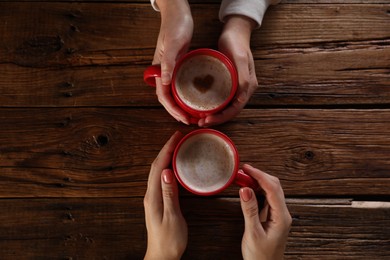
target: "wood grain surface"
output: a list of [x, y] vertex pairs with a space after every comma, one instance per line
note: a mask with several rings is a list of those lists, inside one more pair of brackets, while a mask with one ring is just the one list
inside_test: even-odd
[[[143, 205], [150, 165], [168, 138], [177, 130], [187, 133], [198, 127], [183, 125], [175, 121], [158, 102], [154, 89], [143, 83], [142, 73], [152, 60], [160, 25], [160, 15], [151, 8], [149, 0], [75, 0], [53, 1], [28, 0], [0, 1], [0, 259], [143, 259], [147, 242]], [[229, 123], [215, 127], [229, 136], [237, 146], [242, 164], [248, 163], [278, 177], [281, 181], [293, 221], [285, 255], [285, 259], [390, 259], [390, 41], [390, 0], [282, 0], [280, 4], [269, 8], [260, 29], [253, 32], [251, 44], [259, 86], [245, 110]], [[183, 259], [241, 259], [241, 242], [244, 224], [238, 196], [238, 187], [233, 186], [216, 196], [199, 198], [180, 188], [182, 210], [189, 227], [189, 243]], [[218, 20], [219, 0], [190, 0], [195, 27], [191, 48], [216, 47], [223, 25]]]
[[[70, 109], [55, 108], [43, 109], [0, 109], [0, 119], [3, 124], [0, 134], [0, 165], [2, 172], [0, 186], [0, 197], [52, 197], [61, 196], [80, 197], [111, 196], [115, 197], [134, 196], [144, 193], [149, 167], [163, 145], [176, 130], [182, 130], [184, 134], [190, 130], [172, 119], [165, 111], [148, 109], [78, 108]], [[230, 136], [237, 146], [242, 163], [249, 163], [279, 177], [288, 196], [297, 195], [388, 195], [390, 163], [390, 110], [363, 110], [273, 109], [252, 109], [245, 111], [233, 121], [217, 128]]]
[[[99, 199], [20, 199], [14, 200], [4, 199], [0, 200], [0, 206], [5, 214], [0, 214], [0, 244], [3, 259], [15, 259], [23, 249], [23, 259], [142, 259], [146, 246], [146, 234], [142, 198], [125, 198], [111, 199], [101, 198]], [[308, 201], [300, 199], [286, 201], [293, 218], [293, 224], [287, 246], [286, 259], [385, 259], [389, 254], [388, 241], [390, 208], [382, 208], [368, 209], [351, 207], [351, 200], [317, 200]], [[181, 200], [182, 209], [189, 227], [189, 244], [183, 259], [241, 259], [240, 247], [244, 225], [239, 200], [235, 198], [188, 198]]]
[[[0, 24], [0, 86], [0, 106], [12, 107], [39, 106], [158, 106], [153, 89], [146, 86], [142, 79], [143, 70], [151, 63], [159, 27], [159, 15], [150, 8], [149, 4], [102, 3], [98, 4], [78, 3], [45, 3], [40, 4], [32, 3], [1, 3], [0, 16], [6, 21]], [[252, 47], [260, 87], [251, 100], [252, 105], [309, 105], [390, 104], [388, 87], [390, 83], [390, 27], [384, 25], [390, 22], [389, 10], [390, 4], [302, 4], [288, 3], [273, 7], [267, 12], [262, 28], [253, 34]], [[216, 48], [221, 25], [217, 20], [218, 5], [196, 4], [193, 8], [195, 27], [192, 48], [207, 47]]]

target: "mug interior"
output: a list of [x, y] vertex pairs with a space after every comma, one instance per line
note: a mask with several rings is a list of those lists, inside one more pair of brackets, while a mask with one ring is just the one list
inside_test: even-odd
[[207, 129], [200, 129], [189, 134], [180, 142], [175, 151], [173, 165], [176, 176], [179, 182], [188, 190], [196, 194], [203, 195], [210, 195], [215, 194], [221, 191], [231, 184], [238, 169], [238, 156], [236, 148], [230, 139], [226, 136], [218, 131]]
[[210, 49], [197, 49], [185, 55], [176, 65], [173, 75], [172, 89], [173, 95], [177, 103], [185, 110], [191, 114], [195, 113], [208, 114], [216, 113], [228, 104], [234, 96], [237, 88], [237, 72], [232, 62], [223, 54], [217, 51]]

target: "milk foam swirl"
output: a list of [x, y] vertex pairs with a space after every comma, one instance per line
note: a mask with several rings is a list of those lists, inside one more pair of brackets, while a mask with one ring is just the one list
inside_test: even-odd
[[176, 168], [181, 180], [191, 189], [200, 192], [211, 192], [222, 188], [229, 180], [233, 173], [234, 167], [234, 154], [228, 143], [222, 138], [216, 135], [208, 133], [203, 133], [192, 136], [184, 142], [180, 148], [176, 158]]
[[176, 89], [179, 97], [186, 105], [194, 109], [204, 111], [213, 109], [221, 105], [229, 96], [232, 90], [232, 81], [230, 72], [223, 62], [214, 57], [206, 55], [197, 55], [183, 62], [177, 72], [175, 82]]

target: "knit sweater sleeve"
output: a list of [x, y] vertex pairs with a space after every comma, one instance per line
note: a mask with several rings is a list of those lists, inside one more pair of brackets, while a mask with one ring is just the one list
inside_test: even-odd
[[[225, 22], [226, 17], [230, 15], [242, 15], [248, 17], [252, 19], [257, 23], [257, 27], [260, 27], [261, 23], [262, 23], [263, 17], [268, 7], [271, 5], [279, 4], [280, 0], [222, 0], [222, 1], [219, 13], [219, 19], [223, 22]], [[153, 1], [155, 0], [150, 0]]]
[[[219, 19], [223, 22], [225, 22], [226, 17], [230, 15], [242, 15], [248, 17], [252, 19], [257, 23], [257, 27], [260, 27], [261, 23], [262, 23], [263, 17], [269, 5], [274, 5], [278, 4], [281, 0], [222, 0], [222, 1], [219, 13]], [[159, 11], [159, 8], [155, 0], [150, 0], [152, 6], [154, 10]]]

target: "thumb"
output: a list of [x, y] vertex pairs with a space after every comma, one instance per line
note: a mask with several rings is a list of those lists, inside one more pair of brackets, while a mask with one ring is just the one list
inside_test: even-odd
[[176, 51], [171, 49], [164, 52], [161, 62], [161, 76], [162, 84], [164, 85], [168, 85], [171, 83], [173, 71], [175, 66], [177, 57], [179, 53]]
[[169, 169], [165, 169], [162, 173], [162, 180], [161, 180], [163, 200], [164, 211], [164, 215], [167, 213], [180, 214], [180, 207], [178, 197], [178, 187], [173, 172]]
[[245, 223], [245, 230], [249, 230], [253, 231], [260, 230], [264, 232], [263, 228], [260, 221], [258, 209], [258, 205], [256, 197], [252, 189], [247, 187], [245, 187], [240, 189], [240, 195], [241, 207], [243, 212]]

